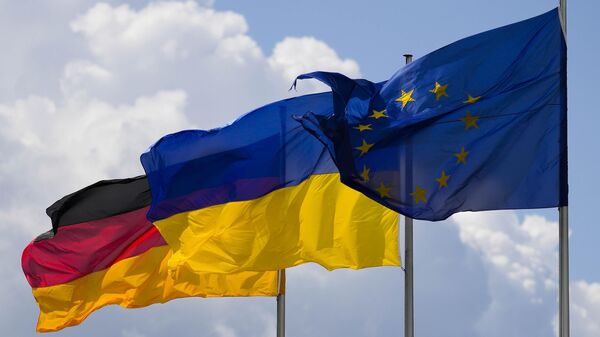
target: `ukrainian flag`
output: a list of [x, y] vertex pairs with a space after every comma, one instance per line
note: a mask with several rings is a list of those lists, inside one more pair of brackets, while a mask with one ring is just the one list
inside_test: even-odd
[[400, 262], [398, 244], [398, 214], [382, 206], [341, 183], [337, 169], [323, 145], [304, 130], [293, 117], [310, 112], [324, 116], [333, 112], [331, 93], [322, 93], [279, 101], [250, 112], [226, 127], [207, 131], [189, 130], [165, 136], [140, 157], [148, 178], [153, 199], [148, 215], [174, 252], [169, 262], [170, 269], [225, 273], [250, 270], [255, 271], [277, 270], [309, 262], [316, 262], [330, 270], [338, 268], [361, 268], [379, 266], [398, 266]]

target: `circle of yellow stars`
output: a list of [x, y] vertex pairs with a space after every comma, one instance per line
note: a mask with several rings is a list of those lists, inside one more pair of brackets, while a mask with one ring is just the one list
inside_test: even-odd
[[[437, 81], [433, 84], [433, 88], [428, 91], [434, 94], [436, 101], [449, 96], [447, 92], [448, 84], [442, 84]], [[458, 119], [464, 123], [465, 130], [474, 129], [478, 128], [479, 117], [471, 114], [471, 112], [467, 111], [465, 117]], [[401, 109], [403, 109], [411, 102], [416, 102], [412, 96], [415, 89], [407, 91], [401, 90], [400, 96], [394, 100], [401, 104]], [[428, 190], [416, 185], [414, 191], [409, 194], [414, 199], [415, 205], [421, 202], [426, 203]], [[470, 152], [463, 146], [459, 152], [454, 153], [457, 165], [466, 165]], [[381, 181], [375, 190], [381, 198], [391, 198], [391, 187], [386, 185]], [[438, 189], [447, 188], [450, 177], [443, 169], [441, 175], [435, 179], [438, 184]], [[369, 143], [363, 138], [361, 145], [354, 148], [360, 152], [359, 156], [364, 156], [375, 144]], [[390, 118], [387, 114], [387, 109], [381, 110], [373, 110], [368, 117], [377, 120], [381, 118]], [[364, 163], [362, 170], [359, 175], [364, 182], [369, 182], [371, 171]], [[467, 98], [461, 103], [469, 105], [478, 102], [482, 96], [473, 96], [467, 93]], [[353, 127], [361, 133], [365, 131], [372, 131], [372, 124], [359, 124]]]

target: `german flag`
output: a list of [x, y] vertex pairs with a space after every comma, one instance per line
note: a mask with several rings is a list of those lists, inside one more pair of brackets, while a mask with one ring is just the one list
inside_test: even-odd
[[92, 312], [106, 305], [115, 304], [128, 308], [142, 307], [183, 297], [262, 296], [274, 296], [278, 295], [277, 272], [246, 272], [234, 274], [198, 274], [179, 269], [176, 275], [168, 275], [167, 263], [172, 253], [162, 236], [146, 217], [151, 198], [149, 187], [145, 175], [133, 178], [101, 181], [60, 199], [46, 210], [52, 221], [52, 229], [33, 240], [25, 249], [22, 256], [22, 267], [40, 309], [37, 327], [37, 332], [49, 332], [80, 324]]

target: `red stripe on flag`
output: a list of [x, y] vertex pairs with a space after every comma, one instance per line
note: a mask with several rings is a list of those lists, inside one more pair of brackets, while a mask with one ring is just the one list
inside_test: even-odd
[[44, 240], [31, 242], [25, 249], [22, 256], [22, 266], [30, 285], [35, 288], [55, 285], [68, 282], [93, 272], [106, 269], [116, 262], [126, 258], [138, 255], [153, 247], [167, 244], [158, 231], [146, 218], [148, 207], [133, 211], [102, 219], [60, 227], [56, 235], [52, 238]]

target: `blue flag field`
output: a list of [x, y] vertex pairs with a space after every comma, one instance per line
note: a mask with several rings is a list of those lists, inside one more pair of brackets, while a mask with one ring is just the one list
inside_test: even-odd
[[431, 53], [402, 68], [382, 86], [363, 80], [353, 80], [336, 73], [318, 72], [302, 75], [298, 79], [315, 78], [330, 86], [333, 92], [334, 114], [327, 116], [309, 113], [297, 119], [328, 148], [339, 170], [342, 182], [384, 205], [413, 218], [436, 221], [462, 211], [543, 208], [567, 205], [566, 90], [566, 48], [557, 9], [536, 17], [466, 38]]

